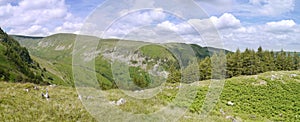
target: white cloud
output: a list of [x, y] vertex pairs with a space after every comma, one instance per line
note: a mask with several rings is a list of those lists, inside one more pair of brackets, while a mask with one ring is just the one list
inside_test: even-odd
[[300, 51], [298, 48], [296, 48], [294, 44], [298, 42], [300, 38], [300, 33], [299, 35], [300, 27], [292, 20], [282, 20], [280, 21], [272, 22], [268, 22], [264, 24], [243, 26], [237, 29], [232, 30], [228, 29], [220, 30], [220, 33], [225, 44], [225, 46], [234, 51], [234, 50], [238, 48], [242, 49], [249, 48], [255, 49], [259, 46], [261, 46], [266, 49], [273, 50], [281, 50], [281, 49], [293, 51]]
[[[68, 10], [68, 6], [66, 5], [64, 0], [22, 0], [15, 3], [14, 4], [10, 3], [3, 4], [1, 0], [0, 4], [0, 17], [1, 21], [0, 22], [0, 26], [11, 30], [7, 31], [11, 34], [16, 34], [37, 35], [41, 35], [46, 36], [53, 33], [60, 32], [72, 32], [79, 31], [78, 29], [80, 25], [79, 23], [80, 19], [73, 16]], [[41, 29], [40, 32], [35, 29]]]
[[80, 30], [83, 24], [81, 23], [76, 23], [68, 22], [69, 21], [65, 22], [64, 21], [63, 25], [55, 28], [55, 32], [58, 33], [79, 33]]
[[286, 32], [293, 31], [295, 26], [296, 26], [296, 23], [292, 20], [280, 20], [282, 21], [274, 22], [270, 22], [266, 23], [266, 30], [272, 32]]
[[168, 21], [165, 21], [161, 23], [158, 24], [157, 27], [160, 28], [168, 29], [177, 33], [182, 34], [189, 34], [194, 32], [196, 31], [192, 28], [191, 24], [190, 26], [187, 22], [182, 22], [178, 24], [175, 24], [167, 20]]
[[49, 34], [49, 30], [46, 28], [39, 25], [34, 25], [32, 26], [28, 27], [30, 28], [17, 28], [11, 29], [8, 33], [21, 35], [25, 35], [40, 36], [44, 36], [45, 34], [47, 35]]
[[234, 28], [239, 28], [241, 25], [240, 20], [236, 18], [236, 17], [229, 13], [224, 13], [223, 15], [219, 17], [220, 18], [214, 16], [210, 17], [210, 19], [218, 29]]
[[249, 3], [243, 4], [238, 4], [234, 7], [236, 12], [243, 12], [241, 13], [237, 13], [246, 16], [275, 16], [280, 15], [293, 11], [295, 6], [295, 0], [249, 0]]
[[118, 20], [111, 24], [105, 33], [104, 37], [106, 38], [111, 37], [122, 37], [125, 35], [126, 35], [132, 31], [141, 27], [154, 25], [153, 24], [153, 23], [158, 22], [165, 20], [166, 16], [166, 15], [163, 11], [162, 13], [162, 9], [156, 9], [158, 10], [150, 11], [140, 11], [126, 14], [125, 16], [122, 16], [122, 18], [118, 18]]
[[60, 19], [67, 15], [67, 6], [65, 5], [63, 0], [40, 0], [34, 1], [28, 0], [24, 0], [20, 2], [15, 6], [11, 5], [10, 3], [2, 6], [0, 8], [1, 13], [0, 11], [1, 18], [6, 18], [1, 23], [0, 21], [1, 25], [8, 26], [21, 26], [30, 24], [34, 25], [35, 24], [42, 24], [53, 21], [53, 19]]

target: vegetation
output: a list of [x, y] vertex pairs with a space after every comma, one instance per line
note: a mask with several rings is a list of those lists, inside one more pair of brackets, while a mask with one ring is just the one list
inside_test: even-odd
[[[249, 121], [295, 121], [299, 120], [299, 113], [300, 107], [299, 102], [300, 88], [300, 75], [299, 71], [279, 71], [275, 72], [267, 72], [262, 74], [250, 76], [241, 76], [227, 79], [221, 95], [215, 107], [206, 119], [201, 119], [197, 116], [201, 113], [201, 108], [205, 99], [210, 82], [209, 80], [196, 82], [192, 85], [197, 86], [197, 95], [186, 113], [178, 120], [183, 122], [190, 121], [233, 121], [230, 119], [226, 119], [226, 116], [233, 116], [236, 120]], [[24, 84], [0, 82], [0, 121], [27, 121], [33, 120], [42, 121], [95, 121], [91, 115], [85, 110], [79, 100], [75, 89], [71, 87], [58, 86], [54, 87], [46, 86], [38, 86], [41, 90], [33, 90], [34, 84]], [[159, 110], [170, 103], [175, 98], [178, 91], [177, 87], [179, 84], [168, 83], [163, 86], [163, 90], [154, 97], [147, 99], [136, 99], [128, 96], [118, 89], [113, 89], [105, 91], [108, 101], [118, 100], [122, 98], [126, 99], [126, 104], [117, 107], [121, 110], [137, 114], [144, 113], [151, 113]], [[45, 87], [49, 89], [50, 97], [49, 101], [42, 99], [40, 95], [44, 91]], [[231, 106], [226, 103], [231, 100], [235, 105]], [[224, 111], [225, 115], [220, 112], [221, 108]], [[272, 80], [272, 76], [276, 76], [277, 78]], [[29, 88], [29, 93], [24, 90]]]
[[[57, 34], [46, 37], [36, 37], [16, 36], [12, 36], [16, 39], [24, 46], [28, 48], [32, 58], [37, 61], [38, 61], [41, 67], [47, 69], [48, 72], [55, 75], [50, 77], [55, 80], [51, 81], [51, 83], [68, 86], [74, 86], [72, 74], [72, 54], [73, 46], [77, 35], [71, 34]], [[192, 45], [192, 49], [188, 44], [172, 43], [164, 45], [158, 45], [142, 42], [132, 41], [126, 40], [122, 40], [129, 44], [147, 44], [136, 51], [138, 52], [134, 53], [146, 58], [143, 64], [147, 64], [147, 68], [142, 72], [148, 72], [156, 63], [160, 61], [160, 65], [164, 70], [169, 71], [170, 69], [169, 65], [173, 65], [177, 71], [180, 67], [178, 61], [177, 63], [178, 58], [185, 59], [183, 63], [184, 66], [187, 66], [191, 58], [194, 58], [194, 55], [187, 53], [191, 51], [196, 53], [198, 58], [208, 57], [210, 54], [208, 50], [211, 50], [212, 48], [201, 47], [197, 45]], [[95, 61], [96, 75], [99, 81], [100, 86], [102, 89], [106, 89], [117, 88], [114, 79], [112, 75], [110, 60], [103, 56], [102, 54], [109, 53], [120, 40], [112, 39], [101, 39], [94, 37], [84, 37], [99, 40], [99, 44], [98, 49], [101, 53], [96, 57]], [[142, 84], [150, 82], [136, 78], [132, 80], [137, 84], [139, 84], [144, 87]], [[135, 60], [130, 60], [134, 65], [138, 62]], [[146, 74], [142, 77], [146, 77], [150, 74]], [[135, 75], [132, 71], [130, 75]], [[221, 50], [219, 49], [214, 49], [214, 51]], [[160, 82], [154, 84], [158, 85]], [[173, 55], [174, 52], [177, 55]], [[151, 80], [153, 79], [151, 75]], [[153, 83], [151, 83], [154, 87]], [[147, 86], [151, 84], [145, 85]]]
[[[295, 52], [292, 54], [284, 51], [276, 52], [266, 50], [264, 52], [260, 46], [256, 52], [253, 50], [247, 49], [243, 52], [240, 52], [240, 50], [235, 51], [237, 52], [228, 53], [226, 56], [227, 61], [226, 64], [226, 77], [229, 78], [236, 76], [245, 75], [254, 75], [259, 73], [263, 73], [269, 71], [285, 71], [298, 70], [300, 66], [300, 59], [297, 53]], [[201, 80], [210, 79], [211, 77], [211, 61], [215, 60], [211, 58], [205, 58], [199, 62], [200, 72], [200, 78]]]
[[[9, 83], [0, 81], [0, 121], [95, 121], [93, 118], [85, 109], [78, 98], [78, 96], [75, 89], [71, 87], [55, 86], [57, 87], [42, 86], [38, 86], [34, 84], [28, 83], [23, 84], [17, 83]], [[42, 99], [41, 94], [47, 88], [49, 88], [50, 100]], [[37, 86], [40, 90], [35, 90], [33, 86]], [[25, 90], [28, 89], [28, 92]]]
[[[247, 49], [242, 52], [238, 50], [234, 52], [207, 47], [201, 47], [197, 45], [191, 45], [175, 43], [166, 44], [162, 46], [151, 44], [140, 48], [134, 54], [141, 56], [146, 59], [141, 63], [147, 65], [147, 67], [139, 66], [141, 60], [137, 59], [131, 59], [129, 63], [133, 65], [123, 65], [120, 63], [112, 64], [113, 60], [105, 57], [113, 52], [114, 46], [120, 40], [108, 39], [99, 39], [99, 53], [95, 60], [95, 66], [96, 74], [100, 86], [104, 91], [109, 101], [116, 101], [122, 98], [126, 99], [126, 103], [117, 107], [125, 111], [137, 114], [142, 113], [148, 114], [159, 110], [167, 105], [175, 99], [179, 91], [180, 85], [189, 85], [197, 87], [197, 94], [191, 106], [186, 103], [174, 103], [183, 106], [188, 106], [188, 112], [178, 121], [233, 121], [225, 118], [229, 116], [237, 120], [252, 121], [295, 121], [299, 120], [300, 102], [300, 74], [298, 70], [300, 65], [299, 53], [294, 53], [282, 51], [278, 52], [264, 50], [260, 47], [255, 51], [251, 49]], [[5, 34], [2, 33], [0, 43], [0, 67], [1, 80], [6, 80], [14, 82], [18, 82], [17, 77], [29, 78], [27, 80], [33, 81], [40, 76], [42, 83], [53, 83], [65, 86], [49, 87], [51, 95], [50, 102], [40, 98], [41, 91], [32, 90], [33, 84], [21, 84], [0, 82], [0, 120], [4, 118], [11, 121], [26, 120], [30, 121], [31, 118], [41, 121], [95, 121], [84, 109], [78, 100], [75, 89], [67, 86], [74, 86], [72, 75], [72, 49], [76, 36], [72, 34], [58, 34], [43, 38], [32, 38], [17, 36], [21, 40], [25, 38], [32, 41], [19, 41], [25, 46], [29, 48], [30, 56], [25, 48], [21, 48], [13, 39]], [[209, 88], [210, 81], [207, 79], [218, 79], [223, 76], [215, 74], [224, 74], [227, 78], [220, 98], [213, 110], [206, 119], [199, 119], [198, 116], [202, 111], [202, 106]], [[141, 92], [153, 89], [155, 86], [162, 86], [163, 89], [155, 96], [148, 99], [136, 99], [125, 94], [122, 90], [132, 90]], [[168, 72], [168, 78], [164, 79], [155, 75], [151, 71], [162, 71], [162, 69]], [[117, 71], [112, 72], [112, 65], [119, 65]], [[226, 64], [216, 57], [223, 57], [227, 59]], [[136, 42], [125, 40], [127, 44], [132, 43], [136, 44], [145, 42]], [[228, 105], [228, 101], [234, 102], [234, 105]], [[46, 113], [39, 119], [39, 113]], [[27, 88], [31, 89], [30, 92], [24, 92]], [[152, 67], [159, 64], [157, 70]], [[45, 90], [47, 86], [38, 86]], [[24, 113], [26, 109], [31, 111], [28, 113]], [[130, 79], [125, 73], [129, 72]], [[34, 74], [33, 79], [29, 74]], [[198, 65], [200, 69], [194, 69]], [[178, 59], [183, 59], [181, 63]], [[20, 103], [25, 103], [20, 107]], [[217, 70], [213, 67], [219, 67]], [[98, 39], [95, 37], [88, 38]]]
[[37, 62], [33, 61], [29, 54], [29, 53], [25, 47], [21, 47], [19, 43], [11, 37], [6, 34], [1, 28], [0, 31], [0, 63], [1, 61], [0, 68], [0, 76], [1, 80], [3, 80], [13, 82], [30, 82], [38, 84], [49, 84], [53, 79], [47, 79], [53, 75], [49, 74], [46, 70], [43, 70]]

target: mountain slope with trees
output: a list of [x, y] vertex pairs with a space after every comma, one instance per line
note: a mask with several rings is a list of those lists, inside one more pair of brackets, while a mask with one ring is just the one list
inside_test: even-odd
[[39, 64], [33, 60], [32, 59], [29, 54], [28, 50], [24, 47], [20, 46], [20, 44], [14, 39], [11, 36], [7, 35], [0, 27], [0, 76], [1, 80], [13, 82], [29, 82], [39, 84], [50, 84], [50, 79], [54, 79], [50, 77], [56, 77], [46, 71], [46, 69], [42, 69]]
[[[223, 49], [212, 48], [208, 47], [202, 47], [198, 45], [194, 44], [174, 43], [168, 43], [160, 46], [154, 43], [151, 43], [139, 41], [124, 40], [114, 39], [101, 39], [96, 37], [80, 35], [84, 38], [87, 38], [95, 40], [99, 40], [98, 51], [100, 52], [95, 61], [97, 76], [99, 80], [100, 86], [105, 89], [116, 88], [116, 84], [114, 84], [114, 80], [111, 69], [111, 60], [106, 57], [113, 52], [114, 48], [119, 41], [127, 42], [128, 45], [136, 43], [147, 45], [142, 47], [133, 54], [142, 57], [146, 59], [145, 61], [141, 62], [142, 64], [148, 62], [155, 61], [149, 64], [146, 68], [152, 67], [158, 62], [166, 59], [167, 61], [163, 64], [165, 69], [168, 69], [168, 66], [172, 64], [174, 68], [178, 69], [179, 67], [177, 60], [172, 53], [177, 53], [179, 58], [180, 57], [184, 59], [196, 58], [200, 60], [213, 54], [212, 52], [216, 52]], [[13, 35], [14, 38], [19, 41], [21, 45], [26, 47], [29, 51], [31, 56], [35, 59], [44, 67], [49, 71], [54, 74], [58, 76], [62, 82], [58, 82], [57, 84], [73, 86], [72, 67], [72, 53], [75, 40], [78, 35], [63, 33], [59, 33], [61, 34], [56, 34], [45, 37], [35, 37], [21, 36]], [[140, 81], [139, 85], [146, 86], [143, 84], [148, 84], [147, 82], [138, 78], [134, 78], [137, 80], [134, 82]], [[131, 72], [142, 73], [140, 72], [135, 72], [141, 69], [138, 67], [130, 67], [136, 70], [130, 70]], [[186, 53], [189, 46], [195, 55]], [[132, 64], [137, 63], [139, 59], [132, 59], [131, 62]], [[189, 63], [187, 59], [182, 62], [186, 65]], [[140, 77], [137, 75], [132, 75], [132, 76]], [[149, 77], [146, 74], [145, 77]]]

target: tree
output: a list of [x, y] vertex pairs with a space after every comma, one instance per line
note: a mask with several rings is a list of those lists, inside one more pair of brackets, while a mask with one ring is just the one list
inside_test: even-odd
[[278, 70], [284, 70], [285, 66], [284, 67], [285, 63], [284, 65], [285, 61], [285, 57], [286, 55], [284, 51], [282, 49], [280, 52], [276, 54], [276, 58], [275, 63], [277, 71]]
[[226, 74], [226, 56], [224, 51], [222, 49], [220, 52], [216, 52], [211, 58], [212, 72], [212, 79], [223, 79], [226, 77], [224, 77]]
[[181, 74], [179, 70], [177, 68], [176, 70], [176, 65], [175, 67], [173, 63], [170, 67], [169, 71], [170, 73], [168, 76], [167, 82], [171, 83], [175, 83], [180, 82], [181, 78]]
[[211, 59], [208, 57], [207, 57], [199, 63], [199, 72], [200, 80], [212, 79], [211, 78]]
[[284, 64], [285, 64], [284, 67], [285, 65], [284, 70], [293, 70], [294, 62], [293, 63], [293, 58], [290, 53], [288, 53]]
[[293, 70], [298, 70], [300, 65], [300, 61], [299, 56], [296, 52], [294, 52], [293, 59]]
[[191, 59], [193, 60], [189, 60], [191, 61], [189, 62], [187, 67], [183, 69], [182, 75], [182, 79], [184, 83], [191, 83], [197, 81], [201, 80], [200, 79], [199, 76], [199, 72], [197, 60], [195, 59]]

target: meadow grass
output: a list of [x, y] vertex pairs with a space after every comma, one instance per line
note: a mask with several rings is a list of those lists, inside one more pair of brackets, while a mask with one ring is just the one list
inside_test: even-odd
[[[280, 72], [269, 72], [257, 75], [249, 76], [241, 76], [232, 78], [226, 80], [221, 96], [213, 110], [209, 114], [207, 118], [199, 118], [199, 114], [207, 92], [209, 88], [209, 80], [196, 82], [191, 85], [197, 87], [197, 96], [189, 107], [188, 111], [178, 120], [183, 122], [202, 121], [215, 121], [219, 122], [224, 121], [233, 121], [230, 119], [226, 119], [226, 117], [231, 116], [237, 120], [244, 121], [251, 121], [255, 122], [264, 121], [299, 121], [300, 99], [300, 71], [282, 71]], [[25, 83], [27, 84], [0, 82], [0, 121], [96, 121], [83, 106], [79, 99], [75, 88], [71, 87], [59, 86], [54, 87], [46, 86], [38, 86], [40, 90], [34, 90], [33, 88], [36, 84]], [[150, 114], [157, 111], [166, 106], [173, 100], [178, 92], [176, 88], [179, 84], [171, 84], [165, 83], [162, 91], [148, 99], [137, 99], [127, 95], [119, 89], [114, 89], [103, 91], [106, 97], [107, 101], [116, 101], [122, 98], [126, 99], [126, 103], [116, 107], [120, 110], [136, 114]], [[41, 94], [45, 88], [49, 88], [50, 98], [48, 101], [46, 99], [42, 99]], [[233, 106], [227, 105], [227, 101], [231, 101], [235, 104]], [[220, 111], [221, 108], [225, 113], [224, 116]], [[277, 77], [275, 79], [271, 79], [272, 75]], [[178, 105], [185, 105], [185, 103], [178, 103]], [[29, 88], [29, 93], [24, 90]]]

